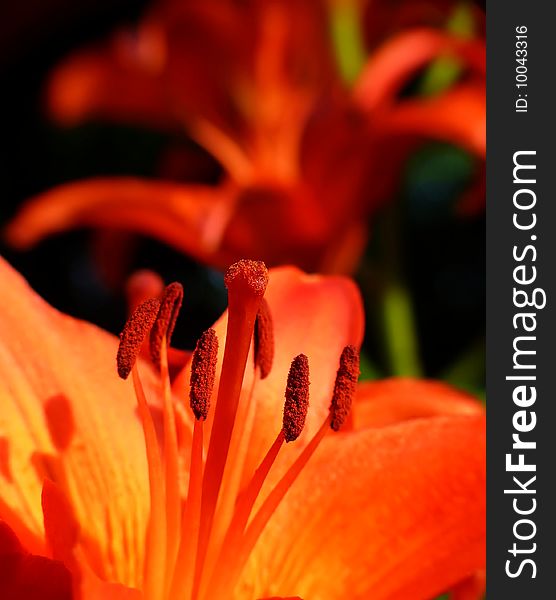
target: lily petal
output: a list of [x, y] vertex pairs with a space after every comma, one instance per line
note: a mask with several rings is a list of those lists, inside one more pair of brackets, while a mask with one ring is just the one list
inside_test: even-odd
[[60, 123], [67, 126], [75, 125], [91, 117], [107, 118], [129, 122], [145, 122], [155, 126], [167, 128], [175, 124], [164, 83], [158, 70], [149, 69], [138, 61], [118, 61], [117, 53], [110, 46], [102, 48], [92, 48], [78, 52], [59, 66], [50, 79], [47, 91], [47, 97], [50, 114]]
[[216, 249], [228, 219], [235, 192], [228, 186], [213, 187], [200, 185], [188, 185], [158, 181], [150, 181], [133, 178], [98, 178], [61, 185], [30, 200], [7, 228], [5, 235], [11, 244], [19, 248], [30, 247], [46, 236], [75, 227], [92, 226], [110, 227], [129, 230], [156, 237], [177, 248], [202, 259]]
[[483, 408], [473, 397], [450, 386], [440, 382], [405, 378], [392, 378], [380, 381], [366, 382], [359, 384], [355, 401], [352, 410], [352, 421], [354, 430], [359, 430], [371, 427], [383, 427], [414, 419], [445, 415], [466, 415], [471, 416], [483, 413]]
[[270, 598], [262, 598], [258, 600], [302, 600], [301, 598], [297, 596], [295, 597], [288, 597], [286, 598], [282, 597], [274, 596]]
[[27, 553], [20, 543], [15, 534], [5, 522], [0, 521], [0, 597], [4, 600], [35, 600], [39, 598], [43, 600], [72, 600], [72, 590], [71, 575], [61, 562], [55, 561], [42, 556], [38, 556]]
[[433, 29], [419, 28], [398, 35], [390, 39], [373, 54], [355, 86], [353, 92], [355, 101], [365, 111], [373, 111], [394, 101], [396, 95], [411, 78], [415, 74], [433, 59], [443, 54], [461, 58], [476, 74], [485, 77], [485, 44], [479, 40], [468, 40]]
[[485, 565], [485, 422], [482, 416], [469, 417], [438, 417], [417, 420], [390, 427], [328, 436], [272, 518], [256, 546], [243, 577], [244, 586], [253, 585], [259, 595], [296, 593], [305, 598], [352, 599], [394, 600], [435, 597]]
[[143, 600], [144, 596], [140, 591], [117, 584], [107, 583], [99, 579], [93, 573], [89, 572], [83, 578], [81, 585], [81, 600]]
[[486, 585], [486, 572], [482, 570], [467, 578], [456, 586], [452, 591], [450, 596], [450, 600], [480, 600], [484, 597]]
[[[92, 569], [101, 577], [131, 585], [137, 584], [142, 574], [143, 539], [148, 511], [148, 484], [143, 435], [136, 413], [136, 402], [131, 383], [120, 381], [115, 374], [116, 338], [91, 325], [61, 314], [41, 300], [8, 264], [0, 259], [0, 280], [4, 291], [0, 300], [0, 327], [3, 333], [0, 343], [0, 434], [9, 448], [9, 479], [0, 474], [0, 505], [16, 516], [29, 535], [44, 539], [41, 493], [44, 479], [49, 478], [61, 488], [71, 504], [80, 529], [79, 543]], [[154, 376], [145, 364], [143, 378], [151, 397], [156, 398]], [[60, 428], [59, 418], [66, 418], [66, 428]]]
[[230, 109], [227, 92], [233, 70], [232, 66], [246, 44], [241, 28], [245, 23], [242, 15], [225, 3], [215, 7], [200, 3], [159, 3], [151, 8], [136, 27], [118, 30], [109, 40], [76, 52], [57, 67], [48, 82], [47, 97], [49, 111], [59, 123], [72, 126], [91, 118], [100, 118], [174, 130], [182, 126], [183, 115], [192, 112], [220, 121], [229, 115]]
[[464, 147], [478, 155], [484, 158], [486, 150], [486, 97], [484, 85], [469, 84], [459, 86], [438, 96], [425, 99], [421, 98], [408, 100], [399, 103], [391, 110], [382, 116], [381, 125], [391, 133], [400, 133], [417, 135], [453, 143]]

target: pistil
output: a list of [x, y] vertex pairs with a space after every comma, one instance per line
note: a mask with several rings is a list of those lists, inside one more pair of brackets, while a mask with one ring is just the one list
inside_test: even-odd
[[208, 549], [215, 512], [225, 467], [240, 396], [245, 368], [253, 334], [255, 321], [268, 281], [268, 273], [263, 263], [252, 261], [240, 261], [230, 267], [224, 280], [228, 289], [228, 318], [226, 342], [218, 395], [203, 481], [201, 516], [193, 591], [192, 598], [198, 598], [206, 554]]

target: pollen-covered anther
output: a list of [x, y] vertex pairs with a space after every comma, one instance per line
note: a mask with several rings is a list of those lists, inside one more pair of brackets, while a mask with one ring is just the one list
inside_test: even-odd
[[333, 396], [330, 408], [330, 425], [333, 430], [337, 431], [343, 426], [349, 415], [353, 399], [355, 394], [357, 381], [360, 373], [359, 367], [360, 365], [359, 353], [356, 347], [348, 344], [343, 350], [340, 359], [340, 365], [336, 377], [334, 388]]
[[215, 330], [211, 328], [204, 332], [199, 339], [193, 355], [191, 364], [190, 387], [190, 406], [197, 420], [206, 420], [208, 412], [215, 379], [218, 350], [218, 340]]
[[161, 350], [161, 345], [165, 336], [168, 345], [169, 344], [182, 303], [183, 297], [183, 288], [181, 284], [175, 282], [168, 285], [165, 289], [161, 299], [159, 312], [155, 323], [151, 330], [150, 339], [150, 352], [152, 361], [156, 366], [160, 364]]
[[288, 376], [285, 394], [285, 401], [283, 415], [283, 431], [286, 442], [290, 442], [296, 440], [303, 430], [309, 405], [309, 365], [307, 356], [301, 354], [294, 358], [291, 364]]
[[148, 299], [140, 304], [133, 312], [120, 335], [120, 342], [117, 354], [117, 368], [119, 376], [123, 379], [127, 379], [135, 363], [143, 342], [151, 329], [157, 317], [160, 306], [159, 300], [155, 299]]
[[243, 259], [229, 266], [225, 276], [225, 284], [229, 291], [242, 288], [250, 292], [255, 296], [263, 296], [267, 286], [269, 277], [267, 268], [264, 263], [265, 262]]
[[271, 371], [274, 357], [274, 336], [273, 321], [269, 306], [265, 299], [263, 298], [256, 318], [255, 327], [254, 342], [255, 366], [259, 366], [261, 379], [265, 379]]

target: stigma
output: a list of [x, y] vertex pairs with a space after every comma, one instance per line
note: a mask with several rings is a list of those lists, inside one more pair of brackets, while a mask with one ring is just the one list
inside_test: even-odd
[[[219, 341], [214, 329], [209, 329], [200, 336], [189, 363], [189, 391], [183, 390], [184, 405], [188, 396], [192, 431], [186, 444], [177, 433], [177, 413], [184, 410], [172, 392], [168, 364], [169, 344], [181, 306], [183, 287], [176, 282], [157, 292], [157, 297], [145, 299], [135, 308], [122, 332], [117, 357], [117, 373], [125, 380], [131, 372], [144, 433], [150, 492], [150, 504], [142, 579], [139, 586], [146, 600], [206, 600], [232, 596], [255, 544], [287, 492], [300, 475], [325, 436], [332, 430], [337, 431], [346, 423], [359, 373], [359, 357], [356, 347], [347, 346], [341, 355], [328, 415], [314, 436], [296, 449], [310, 408], [310, 358], [303, 354], [293, 357], [282, 397], [275, 400], [283, 406], [282, 423], [277, 423], [275, 439], [252, 472], [246, 472], [246, 444], [253, 426], [252, 392], [257, 383], [271, 374], [274, 355], [274, 330], [271, 308], [263, 297], [270, 277], [263, 262], [242, 260], [229, 268], [224, 279], [228, 290], [228, 312], [226, 336], [218, 381], [217, 376]], [[151, 351], [140, 356], [149, 356], [161, 380], [159, 400], [163, 410], [163, 435], [161, 441], [157, 436], [149, 406], [156, 399], [147, 399], [142, 384], [138, 357], [145, 343]], [[272, 487], [268, 478], [281, 453], [294, 451], [296, 458]], [[244, 379], [247, 369], [253, 369], [253, 384], [245, 390]], [[182, 485], [184, 468], [188, 473], [187, 486]], [[187, 456], [186, 466], [179, 457]]]

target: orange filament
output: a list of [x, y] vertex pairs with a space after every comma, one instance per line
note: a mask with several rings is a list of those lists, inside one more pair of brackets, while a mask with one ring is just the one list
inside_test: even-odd
[[312, 456], [329, 429], [330, 417], [327, 417], [316, 434], [284, 475], [272, 490], [250, 522], [239, 544], [231, 554], [230, 559], [224, 566], [224, 570], [219, 585], [219, 589], [226, 590], [233, 588], [243, 569], [256, 543], [270, 519], [288, 491]]
[[160, 368], [163, 391], [163, 420], [164, 442], [164, 455], [167, 523], [166, 574], [166, 592], [169, 588], [180, 541], [179, 533], [181, 526], [181, 502], [179, 484], [179, 460], [175, 412], [173, 404], [168, 369], [167, 348], [166, 337], [164, 334], [160, 350], [161, 357]]
[[218, 339], [214, 329], [209, 329], [202, 333], [197, 343], [191, 362], [190, 395], [190, 405], [196, 419], [206, 420], [207, 417], [215, 379], [218, 350]]
[[343, 350], [340, 359], [340, 365], [336, 377], [332, 401], [330, 406], [331, 416], [330, 427], [337, 432], [345, 422], [350, 413], [352, 401], [355, 394], [357, 381], [360, 373], [359, 368], [360, 361], [357, 349], [353, 345], [348, 345]]
[[[227, 565], [230, 561], [234, 562], [230, 553], [236, 553], [236, 548], [241, 546], [241, 538], [254, 505], [271, 468], [284, 442], [294, 441], [301, 433], [303, 429], [309, 404], [309, 365], [307, 357], [301, 353], [292, 361], [286, 385], [283, 423], [283, 427], [275, 441], [254, 474], [250, 482], [237, 499], [236, 509], [221, 547], [220, 555], [217, 564], [218, 568], [222, 569], [221, 565]], [[219, 580], [218, 573], [213, 572], [212, 580]], [[211, 591], [215, 594], [218, 589], [217, 585], [215, 590]], [[221, 577], [220, 582], [225, 581], [225, 577]], [[227, 572], [224, 566], [224, 573]]]
[[208, 329], [201, 336], [197, 343], [191, 362], [190, 389], [190, 405], [195, 417], [191, 454], [189, 488], [186, 502], [183, 513], [180, 547], [176, 564], [170, 597], [173, 598], [175, 594], [179, 593], [185, 598], [190, 595], [193, 582], [194, 555], [198, 536], [200, 517], [203, 467], [203, 428], [202, 423], [207, 417], [215, 379], [218, 348], [218, 339], [213, 329]]
[[144, 340], [156, 320], [160, 304], [158, 300], [154, 299], [149, 299], [139, 305], [128, 320], [120, 336], [120, 342], [117, 354], [117, 367], [119, 376], [126, 380], [134, 366]]
[[190, 472], [187, 500], [184, 506], [181, 530], [181, 540], [171, 588], [169, 598], [174, 599], [181, 598], [185, 599], [190, 597], [192, 588], [195, 562], [196, 543], [198, 538], [201, 508], [201, 500], [203, 469], [203, 420], [195, 419], [191, 451]]
[[259, 366], [261, 379], [265, 379], [269, 374], [272, 368], [274, 353], [274, 333], [272, 316], [268, 304], [263, 297], [256, 320], [254, 342], [255, 352], [255, 366]]
[[144, 434], [149, 476], [150, 502], [150, 512], [147, 527], [144, 564], [144, 575], [143, 588], [145, 600], [159, 600], [162, 596], [165, 586], [166, 547], [166, 523], [164, 473], [155, 428], [142, 385], [136, 364], [132, 370], [133, 382], [138, 403], [138, 408]]
[[225, 280], [228, 290], [228, 318], [226, 342], [219, 389], [207, 457], [205, 472], [203, 479], [201, 521], [200, 525], [193, 591], [193, 599], [198, 596], [205, 559], [209, 544], [216, 506], [220, 490], [239, 401], [248, 354], [254, 329], [255, 320], [268, 280], [268, 271], [262, 262], [242, 260], [229, 267]]
[[[254, 476], [244, 496], [240, 501], [229, 531], [229, 547], [222, 550], [222, 558], [223, 570], [215, 587], [218, 592], [233, 589], [256, 543], [270, 519], [288, 491], [318, 447], [330, 427], [336, 431], [343, 425], [349, 414], [359, 373], [359, 354], [355, 346], [345, 346], [340, 358], [340, 364], [336, 377], [330, 413], [316, 434], [267, 497], [241, 537], [241, 532], [245, 526], [269, 469], [277, 454], [278, 438]], [[309, 372], [307, 357], [300, 355], [292, 361], [286, 392], [286, 404], [284, 410], [284, 436], [290, 428], [295, 431], [296, 427], [287, 423], [287, 415], [292, 414], [294, 424], [298, 413], [293, 407], [300, 409], [299, 415], [303, 414], [301, 428], [303, 427], [308, 404]]]
[[240, 494], [237, 500], [236, 509], [227, 531], [212, 573], [211, 581], [215, 582], [211, 591], [212, 596], [218, 597], [218, 593], [226, 591], [221, 587], [227, 583], [225, 575], [228, 571], [227, 566], [240, 545], [242, 536], [253, 507], [271, 468], [285, 440], [283, 431], [280, 432], [254, 474], [246, 489]]
[[204, 574], [199, 596], [204, 597], [206, 587], [210, 581], [207, 577], [212, 572], [235, 509], [242, 484], [243, 471], [250, 441], [256, 408], [252, 400], [252, 396], [256, 386], [258, 370], [254, 371], [251, 385], [244, 383], [241, 393], [230, 444], [228, 450], [226, 463], [215, 513], [214, 521], [204, 565]]
[[290, 442], [296, 440], [302, 432], [304, 426], [309, 404], [309, 365], [307, 356], [300, 354], [292, 361], [287, 381], [287, 385], [285, 395], [286, 400], [284, 405], [283, 420], [283, 431], [286, 442]]
[[152, 362], [157, 368], [160, 364], [161, 350], [164, 336], [169, 344], [170, 343], [172, 335], [179, 312], [181, 308], [183, 297], [183, 288], [181, 284], [175, 282], [168, 285], [165, 289], [160, 304], [160, 308], [155, 322], [150, 332], [150, 349]]

